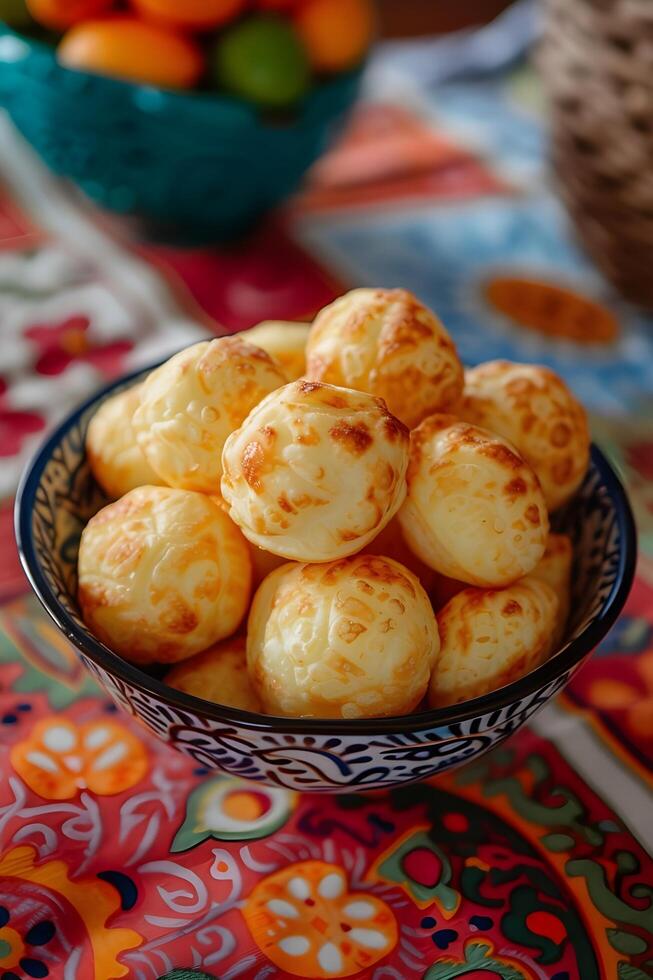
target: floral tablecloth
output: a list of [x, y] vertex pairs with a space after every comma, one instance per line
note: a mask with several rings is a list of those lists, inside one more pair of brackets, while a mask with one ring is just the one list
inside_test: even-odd
[[[359, 976], [382, 980], [596, 980], [653, 978], [653, 324], [618, 301], [578, 252], [546, 181], [538, 92], [529, 73], [521, 68], [496, 82], [445, 84], [434, 99], [362, 104], [342, 144], [318, 166], [307, 189], [247, 243], [227, 252], [145, 245], [53, 182], [3, 120], [0, 126], [0, 980], [48, 977], [64, 980], [177, 977], [270, 978]], [[104, 698], [29, 592], [18, 565], [11, 527], [12, 498], [21, 469], [48, 427], [105, 379], [220, 329], [233, 330], [265, 318], [305, 318], [349, 285], [406, 285], [439, 310], [468, 363], [498, 356], [547, 362], [562, 372], [591, 409], [594, 434], [625, 474], [638, 519], [642, 551], [638, 576], [626, 613], [569, 689], [505, 746], [465, 770], [388, 794], [314, 798], [211, 775], [159, 743]], [[489, 287], [527, 277], [532, 302], [518, 315]], [[259, 907], [272, 904], [283, 932], [261, 932]], [[34, 757], [48, 760], [46, 779], [35, 777]]]

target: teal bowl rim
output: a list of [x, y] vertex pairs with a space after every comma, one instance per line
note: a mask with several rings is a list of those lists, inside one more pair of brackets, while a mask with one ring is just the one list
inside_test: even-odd
[[81, 629], [56, 597], [43, 573], [34, 542], [32, 528], [33, 505], [43, 472], [56, 447], [89, 408], [105, 399], [114, 389], [125, 387], [158, 366], [158, 362], [113, 381], [88, 398], [65, 418], [44, 441], [23, 474], [15, 502], [15, 534], [22, 566], [38, 599], [60, 630], [86, 657], [106, 671], [182, 710], [201, 714], [219, 723], [236, 723], [248, 729], [287, 733], [348, 735], [372, 735], [431, 730], [462, 722], [499, 710], [523, 699], [575, 668], [601, 641], [622, 611], [634, 579], [637, 555], [637, 539], [634, 519], [626, 491], [611, 465], [595, 444], [591, 448], [591, 466], [597, 471], [614, 508], [619, 534], [618, 565], [610, 592], [596, 618], [577, 636], [535, 670], [497, 690], [453, 706], [396, 716], [346, 720], [338, 719], [288, 718], [254, 713], [216, 704], [174, 689], [122, 658], [94, 637]]
[[[166, 111], [174, 110], [185, 111], [189, 109], [207, 114], [217, 109], [231, 113], [234, 118], [240, 115], [242, 123], [249, 123], [256, 129], [278, 133], [295, 128], [298, 123], [308, 122], [315, 117], [320, 117], [323, 104], [329, 105], [331, 93], [345, 90], [362, 75], [366, 61], [362, 62], [355, 68], [315, 83], [304, 98], [286, 110], [272, 110], [262, 109], [247, 101], [223, 92], [198, 89], [173, 89], [111, 77], [107, 75], [69, 68], [59, 62], [56, 56], [56, 48], [45, 41], [20, 32], [0, 20], [0, 70], [12, 66], [19, 70], [31, 58], [38, 58], [50, 64], [55, 70], [72, 83], [69, 89], [70, 94], [87, 86], [100, 86], [132, 100], [134, 109], [148, 115], [158, 114], [164, 101]], [[3, 38], [13, 38], [28, 49], [24, 57], [3, 58], [1, 47]]]

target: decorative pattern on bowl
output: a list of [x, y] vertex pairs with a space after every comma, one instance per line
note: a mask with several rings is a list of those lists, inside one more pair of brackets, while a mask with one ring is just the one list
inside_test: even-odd
[[566, 644], [554, 657], [527, 676], [495, 692], [460, 705], [405, 717], [348, 721], [272, 718], [212, 704], [174, 690], [111, 652], [88, 631], [80, 617], [76, 601], [76, 562], [79, 538], [85, 523], [106, 501], [92, 477], [85, 458], [84, 436], [91, 417], [105, 397], [145, 377], [147, 370], [120, 381], [95, 396], [64, 421], [39, 451], [23, 480], [17, 499], [16, 531], [23, 564], [36, 593], [61, 630], [77, 646], [82, 661], [116, 703], [143, 722], [155, 734], [206, 767], [258, 781], [312, 792], [343, 792], [356, 789], [379, 789], [425, 778], [473, 759], [510, 736], [560, 691], [606, 633], [623, 607], [633, 580], [637, 545], [632, 515], [623, 487], [600, 450], [593, 446], [590, 469], [576, 499], [555, 518], [556, 530], [570, 534], [575, 544], [572, 615]]

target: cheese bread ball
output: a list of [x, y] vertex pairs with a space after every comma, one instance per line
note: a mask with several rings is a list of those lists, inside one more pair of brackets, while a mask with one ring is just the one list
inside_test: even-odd
[[193, 655], [235, 632], [246, 611], [251, 589], [251, 562], [249, 549], [241, 533], [212, 497], [189, 491], [159, 487], [142, 487], [134, 490], [104, 508], [89, 521], [81, 537], [78, 561], [78, 596], [84, 621], [99, 639], [129, 661], [139, 664], [176, 662]]
[[413, 574], [394, 560], [377, 556], [361, 555], [326, 564], [288, 564], [271, 573], [257, 591], [249, 614], [247, 640], [247, 657], [251, 680], [267, 713], [295, 717], [346, 718], [378, 717], [405, 714], [416, 708], [424, 696], [439, 647], [437, 625], [428, 597]]
[[413, 551], [427, 564], [443, 575], [470, 584], [487, 587], [502, 587], [531, 572], [543, 555], [549, 528], [547, 510], [537, 477], [511, 444], [492, 433], [444, 415], [433, 415], [411, 433], [410, 463], [408, 470], [408, 495], [399, 516], [406, 540]]
[[165, 677], [165, 682], [173, 688], [208, 701], [253, 712], [261, 712], [260, 703], [252, 688], [246, 662], [245, 638], [240, 637], [229, 639], [212, 646], [206, 650], [176, 665]]
[[368, 394], [307, 381], [296, 381], [272, 393], [253, 410], [241, 427], [227, 439], [223, 453], [222, 495], [230, 508], [230, 515], [252, 543], [274, 554], [297, 560], [326, 561], [353, 554], [368, 544], [398, 510], [405, 496], [405, 475], [408, 458], [408, 433], [404, 426], [388, 412], [382, 401]]
[[540, 481], [549, 511], [554, 510], [569, 500], [581, 484], [589, 463], [590, 437], [585, 411], [559, 376], [546, 367], [493, 360], [466, 372], [464, 397], [459, 416], [465, 420], [491, 430], [511, 441], [535, 471]]
[[392, 559], [403, 565], [416, 575], [425, 591], [430, 595], [438, 577], [437, 573], [421, 561], [411, 550], [407, 544], [397, 516], [395, 516], [364, 550], [365, 554], [384, 556]]
[[436, 616], [442, 645], [431, 678], [428, 695], [429, 705], [435, 708], [455, 704], [496, 690], [518, 679], [542, 663], [548, 656], [559, 603], [554, 592], [547, 584], [530, 577], [501, 590], [465, 589], [453, 598]]
[[242, 339], [263, 349], [280, 365], [287, 380], [292, 381], [297, 380], [304, 375], [306, 366], [305, 361], [305, 350], [310, 324], [287, 321], [265, 321], [239, 334]]
[[138, 445], [132, 426], [132, 419], [139, 402], [140, 384], [107, 399], [93, 416], [89, 424], [86, 437], [86, 455], [93, 475], [109, 498], [116, 499], [138, 486], [159, 485], [163, 482], [153, 470]]
[[252, 408], [268, 393], [287, 381], [279, 368], [266, 352], [235, 337], [225, 337], [195, 344], [177, 354], [149, 375], [141, 390], [140, 405], [132, 419], [139, 445], [153, 468], [169, 486], [215, 494], [219, 492], [222, 448], [228, 435], [239, 426]]
[[433, 412], [454, 410], [463, 391], [463, 371], [454, 344], [438, 318], [409, 292], [402, 289], [364, 289], [350, 291], [322, 310], [313, 322], [306, 349], [308, 378], [369, 392], [384, 398], [390, 411], [411, 429]]
[[571, 540], [567, 535], [551, 533], [548, 538], [545, 552], [542, 559], [531, 573], [531, 577], [547, 583], [554, 591], [558, 600], [558, 613], [552, 643], [553, 648], [557, 648], [564, 634], [570, 611], [571, 597], [571, 580], [573, 557], [573, 548]]

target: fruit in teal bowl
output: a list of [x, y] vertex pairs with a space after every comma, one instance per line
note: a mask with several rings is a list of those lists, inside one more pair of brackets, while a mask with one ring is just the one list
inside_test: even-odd
[[[227, 94], [199, 91], [185, 92], [162, 89], [66, 68], [57, 61], [55, 50], [43, 42], [23, 36], [0, 24], [0, 107], [7, 109], [12, 121], [54, 173], [74, 180], [81, 190], [103, 207], [139, 218], [157, 233], [193, 240], [227, 240], [245, 232], [263, 215], [296, 189], [311, 164], [324, 152], [340, 129], [358, 93], [361, 69], [341, 74], [319, 83], [284, 117], [266, 117], [256, 107]], [[299, 92], [300, 72], [293, 82]]]

